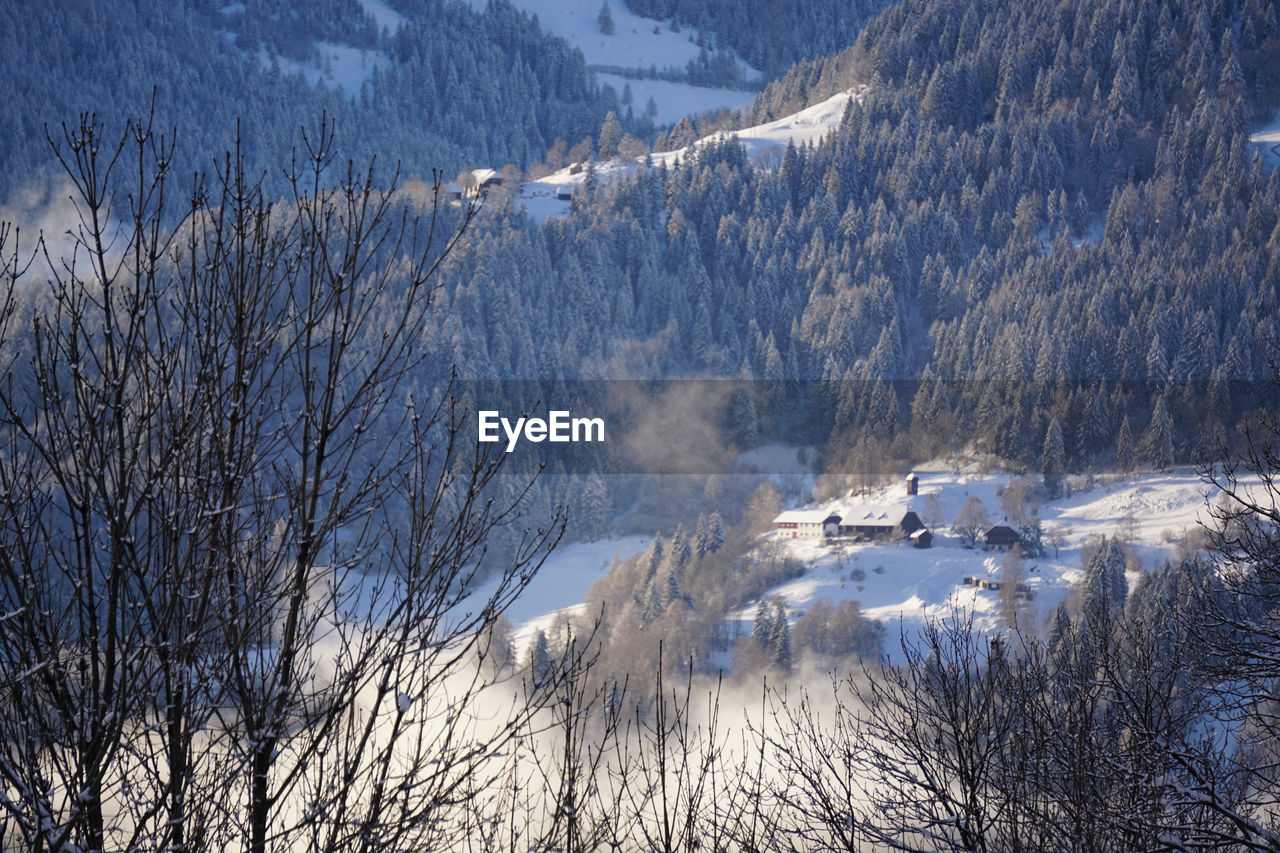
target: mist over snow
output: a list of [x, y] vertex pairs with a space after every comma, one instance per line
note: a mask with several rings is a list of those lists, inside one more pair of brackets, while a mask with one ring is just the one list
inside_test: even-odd
[[[505, 614], [513, 626], [513, 646], [517, 660], [523, 660], [528, 646], [538, 630], [548, 631], [562, 616], [584, 616], [584, 600], [592, 584], [606, 574], [614, 559], [624, 559], [641, 552], [650, 544], [652, 538], [645, 536], [628, 536], [587, 543], [573, 543], [557, 548]], [[479, 587], [469, 600], [483, 602], [492, 594], [492, 582]]]

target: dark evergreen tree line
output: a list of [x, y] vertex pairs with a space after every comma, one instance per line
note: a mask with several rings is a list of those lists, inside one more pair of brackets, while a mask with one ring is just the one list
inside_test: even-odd
[[708, 375], [842, 383], [799, 402], [794, 389], [759, 405], [760, 437], [865, 430], [889, 440], [913, 428], [916, 447], [969, 442], [1012, 459], [1038, 460], [1051, 419], [1059, 419], [1066, 469], [1127, 460], [1159, 467], [1213, 446], [1243, 414], [1259, 406], [1276, 328], [1280, 184], [1247, 141], [1253, 113], [1269, 108], [1266, 65], [1280, 50], [1280, 33], [1271, 6], [1253, 1], [1215, 4], [1119, 2], [1050, 11], [1044, 4], [975, 4], [958, 17], [950, 4], [921, 1], [887, 10], [849, 52], [825, 64], [801, 67], [756, 105], [869, 81], [873, 88], [821, 146], [789, 146], [774, 169], [755, 168], [735, 144], [708, 145], [677, 168], [642, 168], [628, 181], [588, 182], [570, 218], [536, 228], [516, 212], [492, 219], [449, 273], [449, 311], [436, 335], [445, 358], [494, 375]]

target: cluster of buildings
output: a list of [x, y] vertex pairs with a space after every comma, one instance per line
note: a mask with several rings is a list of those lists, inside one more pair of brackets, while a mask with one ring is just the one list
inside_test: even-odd
[[856, 504], [837, 510], [788, 510], [777, 516], [773, 523], [783, 538], [830, 539], [846, 539], [856, 541], [884, 541], [901, 538], [910, 538], [917, 547], [931, 547], [932, 535], [914, 511], [903, 505], [885, 504]]
[[[904, 504], [878, 503], [874, 504], [852, 504], [836, 510], [787, 510], [773, 520], [780, 537], [827, 540], [882, 541], [909, 538], [916, 547], [927, 548], [932, 546], [932, 534], [914, 511]], [[918, 494], [918, 478], [912, 473], [906, 480], [908, 497]]]
[[[1005, 582], [976, 576], [964, 576], [962, 580], [964, 585], [977, 587], [978, 589], [1000, 591]], [[1013, 588], [1017, 597], [1026, 600], [1033, 600], [1035, 595], [1033, 587], [1028, 583], [1017, 582]]]
[[[801, 509], [784, 511], [773, 520], [781, 538], [869, 542], [908, 539], [917, 548], [928, 548], [932, 546], [933, 535], [915, 511], [906, 504], [882, 503], [857, 503], [830, 509]], [[979, 536], [976, 543], [986, 550], [1008, 551], [1021, 542], [1019, 533], [1007, 525], [999, 524], [991, 527]], [[918, 478], [913, 474], [906, 479], [908, 497], [918, 494]]]

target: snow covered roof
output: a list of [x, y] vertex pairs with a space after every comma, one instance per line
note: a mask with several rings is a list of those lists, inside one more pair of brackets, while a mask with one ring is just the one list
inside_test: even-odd
[[1016, 541], [1020, 538], [1017, 532], [1007, 525], [995, 525], [985, 532], [984, 537], [987, 541], [996, 540]]
[[492, 179], [500, 179], [501, 175], [498, 171], [490, 168], [477, 168], [470, 171], [476, 184], [481, 185]]
[[831, 514], [829, 510], [805, 509], [807, 510], [792, 510], [784, 511], [774, 519], [774, 524], [784, 524], [788, 523], [799, 524], [823, 524]]
[[847, 507], [843, 515], [845, 525], [853, 526], [896, 526], [900, 524], [910, 510], [909, 506], [898, 504], [861, 504]]

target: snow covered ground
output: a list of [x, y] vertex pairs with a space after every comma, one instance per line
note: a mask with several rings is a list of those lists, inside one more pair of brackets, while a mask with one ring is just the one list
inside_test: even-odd
[[[670, 68], [681, 69], [699, 56], [700, 48], [696, 43], [697, 31], [693, 29], [672, 30], [670, 21], [660, 21], [639, 16], [628, 10], [622, 0], [608, 0], [610, 15], [615, 25], [614, 35], [604, 35], [601, 30], [598, 17], [605, 0], [512, 0], [514, 7], [536, 16], [543, 31], [558, 35], [581, 50], [588, 65], [647, 69], [654, 66], [659, 70]], [[467, 0], [474, 9], [483, 10], [487, 0]], [[752, 78], [759, 78], [759, 72], [739, 61]]]
[[1278, 112], [1269, 124], [1253, 133], [1250, 138], [1252, 143], [1258, 146], [1260, 152], [1269, 165], [1273, 166], [1280, 165], [1280, 112]]
[[[842, 553], [812, 540], [780, 540], [780, 547], [807, 567], [803, 575], [768, 591], [763, 597], [781, 596], [793, 621], [817, 601], [858, 600], [865, 614], [883, 622], [887, 631], [886, 650], [892, 655], [901, 629], [912, 635], [927, 618], [948, 616], [955, 610], [972, 611], [977, 625], [986, 631], [1001, 628], [1000, 593], [963, 584], [965, 575], [999, 581], [1005, 554], [965, 548], [947, 527], [969, 495], [980, 498], [993, 525], [1003, 521], [997, 492], [1011, 481], [1008, 473], [981, 474], [975, 470], [956, 470], [940, 464], [919, 469], [919, 495], [908, 497], [905, 484], [896, 484], [865, 499], [869, 502], [907, 504], [929, 523], [929, 493], [936, 493], [941, 524], [931, 527], [935, 535], [932, 549], [918, 549], [905, 542], [849, 545]], [[1092, 536], [1130, 536], [1145, 571], [1174, 556], [1175, 540], [1206, 517], [1207, 489], [1193, 470], [1181, 469], [1120, 479], [1041, 505], [1038, 513], [1045, 531], [1046, 556], [1025, 560], [1022, 579], [1036, 594], [1024, 611], [1037, 628], [1081, 577], [1081, 551]], [[545, 565], [532, 586], [507, 614], [514, 624], [517, 651], [521, 655], [537, 630], [549, 628], [562, 612], [577, 613], [591, 583], [605, 572], [615, 554], [623, 558], [644, 550], [650, 540], [643, 536], [562, 547]], [[754, 600], [732, 616], [742, 633], [749, 633], [755, 610]], [[760, 462], [776, 467], [787, 454], [777, 447], [759, 450]], [[846, 498], [820, 505], [823, 510], [851, 502]], [[772, 532], [761, 539], [762, 546], [778, 541]], [[791, 464], [795, 465], [795, 449], [789, 449]], [[1129, 574], [1131, 588], [1138, 575]]]
[[[670, 166], [688, 159], [699, 147], [731, 137], [737, 137], [754, 163], [765, 169], [779, 164], [788, 144], [817, 143], [838, 126], [849, 104], [861, 100], [863, 89], [842, 92], [796, 113], [774, 121], [728, 133], [718, 132], [679, 150], [652, 154], [649, 159], [654, 166], [664, 163]], [[557, 199], [557, 195], [573, 191], [586, 177], [585, 170], [574, 173], [571, 166], [540, 179], [524, 183], [520, 197], [528, 213], [536, 222], [543, 222], [552, 217], [568, 215], [570, 201]], [[618, 159], [596, 165], [597, 180], [607, 180], [632, 175], [641, 164], [637, 161]]]
[[[639, 16], [628, 10], [622, 0], [609, 0], [608, 5], [615, 27], [614, 35], [602, 34], [598, 17], [605, 0], [511, 0], [517, 8], [536, 16], [543, 31], [559, 36], [582, 51], [587, 65], [595, 69], [684, 70], [689, 61], [697, 59], [701, 49], [696, 43], [697, 31], [693, 29], [672, 30], [671, 20], [660, 21]], [[626, 81], [620, 74], [599, 73], [597, 81], [611, 85], [621, 94], [624, 83], [631, 82], [636, 99], [634, 109], [638, 116], [643, 112], [647, 100], [651, 95], [658, 105], [658, 123], [673, 123], [683, 116], [723, 107], [735, 109], [750, 101], [754, 93], [660, 81]], [[762, 79], [759, 71], [738, 60], [748, 83]], [[474, 9], [482, 10], [488, 0], [467, 0]]]
[[[632, 536], [587, 543], [575, 543], [557, 548], [521, 595], [505, 613], [514, 626], [514, 644], [517, 655], [521, 660], [536, 631], [549, 629], [562, 614], [575, 615], [582, 611], [582, 604], [591, 585], [607, 572], [615, 556], [625, 559], [644, 550], [652, 541], [651, 537]], [[492, 590], [483, 586], [472, 597], [472, 601], [485, 601]]]
[[373, 17], [380, 29], [386, 29], [389, 34], [394, 34], [399, 25], [407, 20], [405, 16], [395, 10], [383, 0], [360, 0], [360, 4], [365, 13]]
[[[857, 599], [866, 615], [883, 621], [890, 636], [885, 648], [892, 653], [900, 627], [909, 634], [920, 627], [926, 618], [946, 616], [957, 610], [972, 611], [979, 628], [995, 629], [1001, 626], [1000, 593], [963, 584], [965, 575], [999, 581], [1005, 554], [965, 548], [948, 528], [967, 496], [980, 498], [992, 524], [1005, 523], [997, 492], [1011, 481], [1008, 473], [981, 474], [938, 467], [920, 469], [919, 495], [907, 497], [905, 484], [897, 484], [866, 500], [909, 505], [928, 524], [928, 494], [937, 493], [941, 524], [931, 528], [936, 535], [931, 549], [917, 549], [906, 543], [850, 545], [842, 556], [814, 540], [784, 540], [781, 547], [806, 565], [805, 575], [769, 591], [765, 596], [781, 595], [795, 619], [817, 600]], [[1036, 594], [1025, 610], [1036, 628], [1081, 577], [1081, 551], [1091, 537], [1120, 536], [1131, 541], [1146, 571], [1173, 557], [1176, 539], [1206, 517], [1207, 488], [1193, 470], [1181, 469], [1160, 474], [1147, 474], [1118, 480], [1041, 505], [1038, 514], [1045, 532], [1046, 556], [1025, 560], [1022, 579]], [[755, 607], [754, 601], [734, 616], [744, 630], [749, 630]], [[819, 506], [833, 509], [850, 500], [843, 499]], [[1131, 588], [1137, 575], [1129, 573]]]
[[619, 74], [597, 73], [596, 78], [598, 83], [611, 85], [621, 97], [626, 86], [631, 86], [633, 98], [632, 109], [637, 116], [642, 116], [651, 97], [657, 109], [655, 120], [658, 124], [673, 124], [683, 117], [695, 115], [708, 110], [715, 111], [722, 107], [729, 110], [740, 109], [751, 104], [755, 96], [755, 92], [736, 90], [714, 89], [678, 82], [648, 79], [631, 79]]
[[[790, 141], [798, 145], [818, 142], [838, 126], [849, 104], [861, 99], [862, 90], [847, 90], [791, 115], [763, 124], [728, 133], [716, 133], [693, 144], [692, 149], [733, 136], [738, 138], [755, 163], [768, 163], [774, 156], [780, 156]], [[680, 151], [654, 155], [655, 160], [663, 159], [670, 163], [687, 156], [689, 148]]]
[[[349, 99], [358, 97], [361, 85], [371, 79], [375, 68], [387, 68], [390, 64], [390, 58], [380, 51], [371, 51], [344, 45], [318, 41], [315, 46], [319, 57], [318, 61], [302, 63], [283, 57], [276, 57], [282, 71], [287, 74], [298, 73], [312, 86], [323, 82], [327, 87], [340, 89]], [[265, 49], [260, 50], [260, 59], [264, 66], [269, 66], [272, 60]]]

